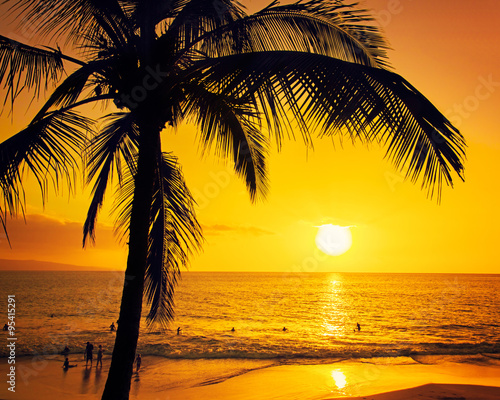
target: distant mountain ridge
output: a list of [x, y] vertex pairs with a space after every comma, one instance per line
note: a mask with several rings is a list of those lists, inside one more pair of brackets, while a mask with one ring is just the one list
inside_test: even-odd
[[90, 266], [84, 266], [69, 264], [50, 262], [45, 261], [29, 260], [18, 260], [0, 259], [0, 270], [14, 270], [22, 271], [33, 270], [64, 271], [104, 271], [109, 270], [102, 267]]

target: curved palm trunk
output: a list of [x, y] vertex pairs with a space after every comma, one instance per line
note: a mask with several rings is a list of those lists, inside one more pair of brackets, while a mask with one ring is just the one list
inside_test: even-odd
[[144, 280], [148, 248], [148, 238], [150, 213], [156, 156], [159, 144], [158, 130], [154, 128], [141, 126], [141, 133], [137, 174], [135, 180], [135, 186], [134, 197], [130, 220], [129, 250], [120, 310], [118, 327], [108, 376], [102, 398], [104, 400], [129, 400], [129, 393], [139, 332], [144, 286]]

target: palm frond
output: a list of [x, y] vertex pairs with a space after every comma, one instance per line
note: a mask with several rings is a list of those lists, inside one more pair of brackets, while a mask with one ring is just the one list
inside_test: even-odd
[[[92, 42], [100, 41], [104, 35], [108, 37], [115, 47], [123, 47], [129, 41], [133, 34], [133, 24], [123, 10], [119, 1], [115, 0], [90, 0], [94, 9], [92, 13], [92, 17], [96, 22], [92, 21], [89, 12], [87, 24], [91, 27], [88, 31], [93, 39]], [[84, 24], [87, 22], [83, 21], [81, 22]]]
[[37, 32], [44, 36], [58, 39], [64, 36], [75, 42], [79, 42], [84, 38], [105, 36], [117, 46], [124, 43], [131, 33], [127, 18], [117, 0], [68, 0], [64, 1], [54, 0], [45, 0], [41, 2], [37, 0], [5, 0], [5, 3], [12, 5], [10, 11], [20, 16], [22, 26], [28, 24], [37, 28]]
[[244, 98], [211, 92], [201, 85], [184, 86], [186, 94], [186, 107], [185, 114], [195, 120], [201, 131], [200, 137], [203, 151], [208, 151], [215, 144], [215, 151], [219, 156], [232, 158], [234, 164], [235, 172], [244, 179], [251, 198], [255, 200], [257, 196], [265, 197], [268, 190], [267, 170], [265, 161], [268, 145], [267, 139], [262, 133], [256, 104], [252, 104], [249, 98]]
[[188, 49], [203, 36], [209, 32], [217, 32], [219, 28], [225, 26], [243, 18], [245, 15], [243, 8], [239, 2], [232, 0], [215, 0], [211, 1], [201, 0], [188, 0], [179, 10], [172, 19], [165, 37], [167, 41], [174, 37], [177, 50]]
[[[85, 88], [89, 85], [89, 80], [93, 74], [100, 71], [103, 66], [107, 64], [106, 61], [96, 61], [83, 65], [71, 74], [62, 82], [56, 87], [47, 101], [40, 110], [34, 119], [36, 120], [46, 114], [51, 108], [56, 107], [67, 108], [73, 105], [77, 102]], [[94, 99], [97, 101], [98, 97]]]
[[364, 65], [384, 67], [388, 66], [386, 51], [389, 47], [377, 27], [373, 25], [373, 19], [363, 10], [340, 1], [310, 0], [282, 6], [275, 2], [261, 11], [206, 33], [199, 48], [210, 57], [222, 56], [244, 52], [281, 51], [296, 51], [320, 54]]
[[[180, 268], [188, 265], [190, 256], [195, 252], [200, 250], [203, 239], [201, 228], [196, 218], [193, 206], [194, 200], [186, 185], [179, 165], [176, 158], [171, 153], [160, 153], [158, 157], [158, 167], [156, 172], [151, 210], [148, 253], [145, 282], [145, 289], [146, 299], [150, 307], [147, 318], [149, 324], [158, 323], [164, 327], [173, 317], [173, 294], [175, 286], [180, 275]], [[116, 228], [121, 237], [127, 237], [134, 190], [134, 176], [130, 168], [123, 171], [123, 179], [118, 191], [113, 212], [117, 214], [116, 223]]]
[[42, 89], [47, 88], [50, 82], [56, 83], [64, 70], [61, 51], [46, 50], [26, 45], [3, 36], [0, 36], [0, 80], [7, 92], [4, 103], [10, 98], [12, 106], [15, 100], [23, 90], [33, 91], [34, 97], [38, 97]]
[[[389, 46], [365, 9], [358, 9], [356, 4], [345, 4], [341, 1], [311, 0], [281, 6], [276, 1], [257, 13], [246, 17], [242, 11], [237, 16], [206, 27], [197, 29], [187, 34], [183, 31], [175, 31], [175, 20], [167, 34], [160, 38], [159, 47], [164, 47], [170, 44], [174, 34], [174, 40], [181, 45], [177, 57], [182, 57], [186, 51], [198, 50], [211, 58], [241, 53], [271, 51], [290, 51], [311, 52], [365, 65], [384, 67], [389, 67], [386, 52]], [[176, 20], [187, 18], [187, 24], [192, 24], [193, 20], [180, 12]], [[198, 18], [197, 22], [202, 25], [202, 19]]]
[[88, 146], [87, 169], [87, 184], [90, 184], [95, 178], [95, 182], [92, 191], [92, 199], [84, 226], [83, 246], [85, 246], [89, 237], [93, 244], [95, 237], [95, 225], [98, 213], [103, 203], [106, 190], [115, 172], [120, 186], [123, 180], [122, 168], [125, 167], [132, 170], [131, 175], [135, 172], [135, 160], [137, 153], [137, 139], [138, 133], [136, 128], [133, 114], [127, 113], [116, 113], [108, 115], [104, 118], [107, 123], [103, 129], [95, 136], [91, 140]]
[[[135, 185], [134, 179], [135, 179], [136, 168], [126, 168], [122, 170], [122, 179], [119, 185], [116, 185], [113, 205], [111, 213], [115, 216], [115, 224], [114, 228], [115, 236], [122, 242], [128, 242], [130, 218], [132, 209], [132, 204], [134, 195]], [[134, 159], [135, 165], [137, 165], [137, 155]]]
[[169, 153], [163, 153], [158, 155], [158, 167], [151, 210], [151, 222], [148, 257], [145, 284], [146, 298], [151, 307], [147, 316], [148, 323], [158, 323], [164, 326], [173, 319], [173, 295], [175, 286], [180, 275], [180, 268], [188, 265], [190, 255], [195, 251], [199, 250], [202, 240], [201, 227], [196, 218], [193, 206], [194, 201], [186, 185], [180, 168], [175, 157]]
[[[381, 67], [388, 66], [387, 53], [389, 46], [380, 29], [375, 23], [375, 19], [371, 15], [369, 10], [358, 8], [359, 3], [346, 3], [342, 0], [333, 1], [327, 0], [300, 0], [294, 4], [270, 7], [262, 11], [262, 15], [284, 16], [289, 15], [287, 19], [296, 23], [298, 28], [308, 33], [313, 53], [326, 55], [346, 61]], [[296, 32], [291, 34], [295, 41], [299, 39]], [[336, 42], [344, 43], [343, 47], [337, 47]], [[314, 43], [316, 34], [319, 38], [319, 43]], [[318, 46], [319, 51], [313, 49]], [[345, 57], [340, 56], [345, 52]], [[290, 31], [294, 27], [288, 27]]]
[[[388, 157], [414, 181], [422, 178], [422, 186], [432, 198], [435, 188], [439, 199], [443, 182], [452, 185], [452, 170], [462, 178], [465, 142], [458, 130], [420, 93], [400, 76], [387, 70], [359, 65], [320, 55], [294, 52], [274, 52], [270, 53], [256, 53], [230, 56], [198, 63], [199, 71], [203, 71], [198, 78], [209, 90], [231, 96], [254, 96], [259, 100], [268, 121], [279, 119], [291, 125], [291, 115], [305, 138], [310, 137], [312, 130], [321, 131], [320, 136], [347, 133], [353, 138], [379, 141], [388, 144]], [[276, 103], [284, 104], [284, 109], [277, 108]]]
[[0, 206], [0, 231], [3, 230], [6, 239], [10, 247], [10, 239], [8, 234], [6, 222], [7, 218], [7, 214]]
[[136, 29], [147, 24], [155, 28], [157, 24], [166, 19], [171, 19], [184, 7], [188, 0], [175, 0], [166, 2], [153, 0], [126, 0], [124, 3], [128, 6], [127, 9], [129, 10], [130, 20], [134, 21]]
[[38, 182], [42, 193], [42, 199], [45, 200], [49, 183], [57, 190], [60, 186], [63, 177], [71, 192], [75, 179], [74, 173], [78, 165], [78, 158], [82, 152], [86, 132], [92, 129], [93, 121], [70, 111], [50, 113], [35, 121], [23, 130], [0, 144], [0, 184], [3, 193], [4, 211], [15, 215], [21, 206], [22, 208], [23, 192], [22, 178], [26, 170], [32, 173]]

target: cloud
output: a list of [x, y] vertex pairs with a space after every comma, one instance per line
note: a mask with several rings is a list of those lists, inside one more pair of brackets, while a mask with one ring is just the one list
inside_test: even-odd
[[96, 246], [88, 245], [86, 249], [82, 249], [83, 231], [83, 223], [74, 221], [61, 220], [43, 215], [32, 214], [26, 216], [25, 221], [21, 218], [7, 220], [7, 226], [11, 247], [2, 232], [0, 236], [0, 252], [2, 258], [16, 260], [33, 260], [90, 266], [101, 266], [107, 268], [116, 268], [125, 264], [126, 248], [120, 245], [114, 236], [112, 227], [101, 224], [96, 225]]
[[[106, 269], [125, 269], [128, 247], [120, 245], [114, 236], [112, 227], [98, 224], [96, 235], [96, 245], [82, 249], [83, 227], [82, 222], [64, 220], [37, 214], [26, 215], [26, 223], [22, 218], [8, 220], [7, 226], [12, 247], [11, 249], [6, 239], [0, 235], [0, 258], [7, 260], [32, 260], [81, 266], [100, 267]], [[214, 224], [203, 226], [205, 236], [214, 238], [219, 237], [223, 242], [229, 237], [245, 240], [252, 238], [260, 238], [275, 234], [275, 232], [256, 226]], [[56, 265], [51, 269], [56, 269]]]
[[218, 224], [212, 225], [202, 225], [203, 230], [204, 234], [209, 235], [218, 235], [226, 233], [231, 233], [256, 236], [270, 235], [274, 235], [275, 233], [271, 231], [257, 227], [253, 226], [233, 226]]

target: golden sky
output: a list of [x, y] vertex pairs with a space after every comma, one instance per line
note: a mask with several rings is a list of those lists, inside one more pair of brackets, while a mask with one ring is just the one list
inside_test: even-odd
[[[164, 136], [165, 148], [174, 151], [180, 160], [188, 183], [198, 203], [198, 215], [205, 232], [204, 252], [194, 258], [190, 270], [247, 271], [419, 272], [480, 273], [500, 273], [498, 242], [500, 235], [499, 188], [497, 175], [500, 170], [500, 62], [498, 22], [500, 2], [493, 0], [468, 1], [402, 0], [361, 0], [362, 5], [373, 10], [392, 47], [390, 58], [395, 71], [407, 79], [434, 103], [463, 133], [468, 143], [465, 182], [457, 181], [454, 189], [445, 188], [441, 204], [426, 198], [426, 193], [403, 178], [384, 157], [384, 151], [376, 145], [366, 146], [317, 141], [314, 152], [307, 152], [301, 142], [286, 142], [280, 154], [273, 148], [269, 161], [271, 188], [267, 201], [252, 205], [244, 185], [224, 163], [209, 155], [202, 160], [195, 141], [195, 128], [186, 126]], [[72, 197], [51, 196], [44, 209], [35, 188], [29, 188], [27, 203], [27, 224], [21, 219], [8, 221], [12, 250], [0, 236], [0, 259], [36, 260], [106, 268], [125, 269], [126, 248], [116, 243], [112, 234], [112, 220], [108, 216], [109, 204], [102, 212], [95, 246], [81, 250], [82, 225], [89, 202], [88, 191]], [[316, 225], [327, 224], [352, 225], [353, 246], [342, 256], [325, 256], [315, 246]], [[6, 112], [2, 115], [0, 139], [4, 139], [27, 122], [24, 111], [15, 113], [14, 128]], [[243, 2], [252, 11], [264, 6], [267, 2], [254, 0]], [[9, 28], [3, 26], [1, 33], [9, 36]]]

